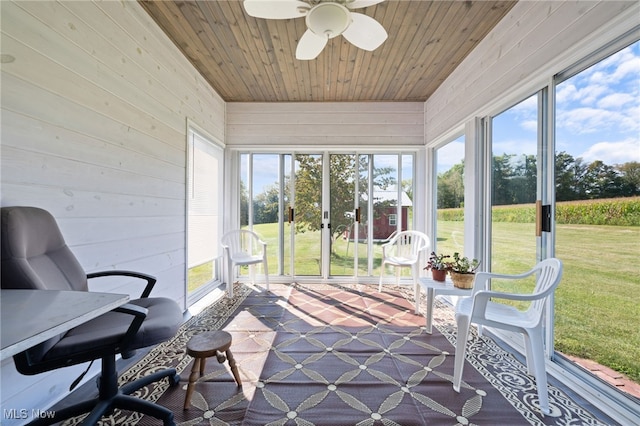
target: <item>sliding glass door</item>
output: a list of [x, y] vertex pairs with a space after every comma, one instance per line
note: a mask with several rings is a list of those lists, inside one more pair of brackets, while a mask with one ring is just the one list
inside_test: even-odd
[[640, 123], [638, 118], [640, 77], [635, 66], [640, 60], [640, 40], [629, 45], [603, 51], [600, 57], [592, 57], [556, 77], [556, 113], [555, 181], [556, 189], [556, 254], [565, 264], [563, 280], [556, 293], [557, 318], [555, 344], [557, 350], [583, 366], [603, 364], [640, 384], [640, 271], [637, 260], [640, 253], [640, 225], [637, 212], [640, 205]]
[[325, 153], [240, 154], [241, 174], [241, 223], [259, 232], [268, 242], [269, 261], [278, 275], [289, 277], [370, 277], [378, 275], [381, 256], [381, 246], [394, 231], [412, 228], [413, 208], [412, 203], [414, 153], [390, 154], [324, 152]]

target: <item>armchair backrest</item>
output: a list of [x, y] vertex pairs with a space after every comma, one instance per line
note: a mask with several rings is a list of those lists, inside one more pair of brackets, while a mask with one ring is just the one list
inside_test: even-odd
[[533, 269], [537, 275], [537, 279], [533, 294], [539, 295], [539, 299], [533, 300], [529, 307], [528, 311], [535, 314], [537, 317], [541, 316], [544, 309], [547, 298], [553, 293], [560, 282], [563, 269], [562, 262], [556, 258], [549, 258], [538, 263]]
[[49, 212], [40, 208], [15, 206], [15, 207], [1, 207], [1, 236], [1, 288], [26, 289], [64, 290], [88, 291], [87, 275], [76, 258], [68, 247], [54, 218]]
[[232, 257], [236, 254], [243, 253], [243, 254], [254, 255], [261, 253], [263, 250], [260, 237], [257, 233], [246, 229], [234, 230], [226, 232], [221, 239], [221, 243], [224, 248], [228, 248], [229, 252]]
[[409, 230], [405, 231], [399, 232], [392, 237], [389, 243], [385, 244], [387, 252], [386, 255], [391, 256], [401, 256], [407, 258], [417, 259], [420, 252], [426, 249], [430, 246], [430, 241], [428, 236], [420, 231]]
[[[51, 214], [42, 208], [15, 206], [0, 208], [1, 288], [6, 289], [74, 290], [81, 291], [88, 291], [86, 273], [68, 247], [55, 220]], [[27, 359], [40, 360], [45, 353], [61, 339], [62, 335], [58, 335], [28, 350], [28, 356], [24, 353], [17, 355], [22, 362]]]

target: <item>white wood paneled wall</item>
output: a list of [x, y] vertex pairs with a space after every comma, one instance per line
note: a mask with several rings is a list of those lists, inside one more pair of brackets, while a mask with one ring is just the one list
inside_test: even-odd
[[[110, 269], [131, 269], [147, 272], [159, 278], [152, 295], [170, 297], [185, 306], [185, 205], [186, 119], [190, 120], [223, 142], [225, 104], [136, 2], [19, 2], [1, 1], [2, 80], [1, 127], [2, 205], [30, 205], [46, 208], [57, 218], [67, 242], [87, 271]], [[5, 360], [1, 366], [2, 409], [46, 409], [51, 402], [65, 395], [69, 385], [84, 367], [27, 377], [16, 373], [12, 360]], [[100, 285], [104, 290], [139, 295], [141, 288], [128, 280], [107, 281]], [[6, 425], [21, 423], [5, 418], [2, 412], [0, 423]]]
[[226, 143], [230, 146], [252, 145], [256, 146], [287, 145], [294, 147], [305, 146], [344, 146], [348, 147], [361, 146], [374, 147], [379, 146], [390, 147], [394, 145], [424, 145], [424, 103], [419, 102], [333, 103], [329, 102], [311, 103], [227, 103], [227, 136]]
[[496, 108], [508, 108], [509, 104], [519, 102], [547, 84], [551, 77], [638, 24], [638, 1], [519, 1], [494, 29], [467, 57], [428, 100], [425, 105], [425, 140], [428, 145], [476, 117], [499, 112]]

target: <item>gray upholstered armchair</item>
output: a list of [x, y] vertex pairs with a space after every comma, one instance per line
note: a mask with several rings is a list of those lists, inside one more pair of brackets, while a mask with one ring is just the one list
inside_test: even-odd
[[142, 387], [166, 377], [172, 386], [180, 381], [175, 369], [168, 369], [154, 373], [118, 388], [116, 365], [116, 355], [121, 354], [123, 358], [131, 357], [137, 349], [157, 344], [173, 337], [182, 321], [182, 311], [175, 301], [165, 298], [152, 298], [148, 297], [156, 281], [154, 277], [130, 271], [107, 271], [87, 275], [66, 244], [54, 218], [45, 210], [32, 207], [2, 207], [1, 212], [1, 284], [3, 289], [31, 289], [88, 291], [87, 278], [111, 275], [122, 275], [138, 278], [147, 282], [140, 299], [135, 299], [115, 310], [87, 322], [14, 356], [16, 368], [22, 374], [31, 375], [98, 359], [102, 362], [101, 376], [98, 382], [99, 397], [56, 412], [56, 419], [38, 419], [33, 424], [54, 424], [64, 419], [90, 412], [82, 424], [95, 424], [104, 415], [118, 408], [141, 412], [162, 419], [165, 425], [173, 425], [173, 414], [169, 409], [129, 395]]

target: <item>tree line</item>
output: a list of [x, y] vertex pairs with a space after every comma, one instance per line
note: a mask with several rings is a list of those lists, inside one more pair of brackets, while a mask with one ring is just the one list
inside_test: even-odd
[[[587, 163], [581, 157], [575, 158], [564, 151], [557, 154], [555, 158], [556, 201], [567, 201], [640, 196], [640, 163], [635, 161], [622, 164], [608, 165], [599, 160]], [[501, 154], [492, 158], [492, 205], [507, 205], [533, 203], [536, 198], [537, 176], [536, 155]], [[464, 202], [464, 186], [463, 182], [464, 162], [462, 161], [450, 169], [438, 175], [438, 209], [462, 207]]]

